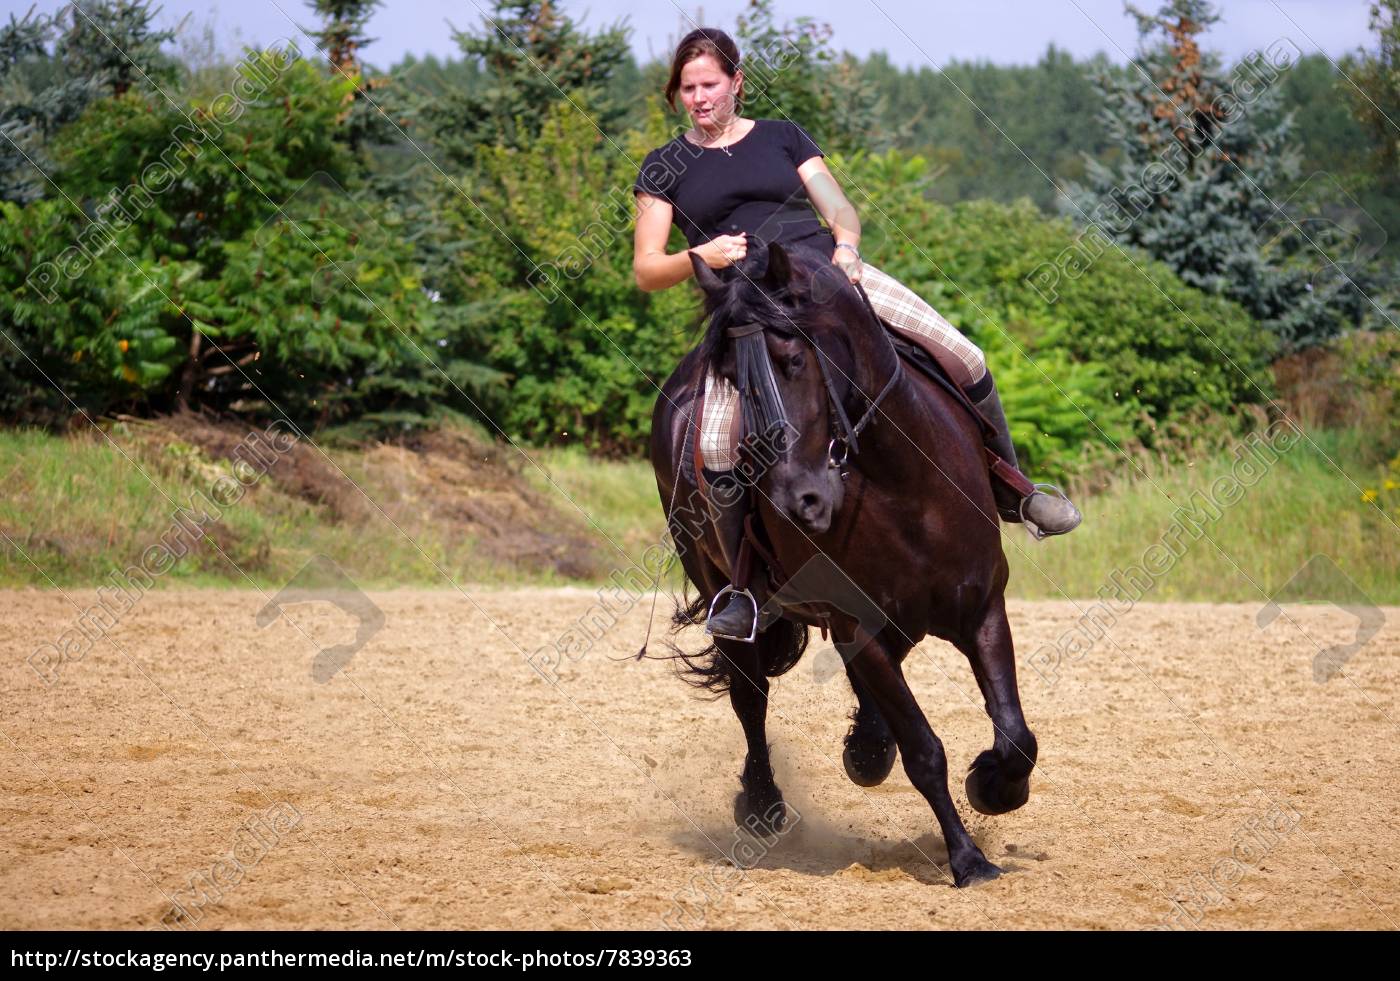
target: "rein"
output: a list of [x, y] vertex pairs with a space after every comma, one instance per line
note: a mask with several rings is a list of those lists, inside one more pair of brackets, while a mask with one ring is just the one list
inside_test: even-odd
[[[903, 374], [903, 364], [862, 286], [857, 282], [855, 286], [869, 314], [879, 336], [884, 338], [893, 355], [894, 367], [887, 382], [857, 421], [853, 425], [836, 395], [825, 353], [814, 343], [835, 422], [833, 429], [839, 428], [838, 434], [834, 436], [828, 449], [830, 465], [841, 468], [843, 477], [847, 475], [846, 467], [852, 454], [859, 454], [858, 436], [874, 419], [879, 406], [899, 382]], [[839, 459], [836, 450], [839, 442], [841, 451]]]

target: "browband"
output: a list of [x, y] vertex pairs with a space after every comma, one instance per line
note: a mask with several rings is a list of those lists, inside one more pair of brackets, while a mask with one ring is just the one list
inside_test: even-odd
[[742, 338], [762, 331], [764, 328], [763, 324], [756, 322], [750, 323], [728, 328], [726, 331], [726, 335], [731, 338]]

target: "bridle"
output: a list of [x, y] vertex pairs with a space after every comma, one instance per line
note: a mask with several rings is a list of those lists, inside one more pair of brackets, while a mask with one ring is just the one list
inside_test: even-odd
[[[879, 335], [884, 338], [893, 358], [894, 367], [886, 383], [857, 420], [853, 423], [836, 391], [828, 356], [816, 342], [812, 339], [828, 400], [828, 415], [831, 437], [828, 447], [828, 468], [840, 469], [842, 480], [848, 478], [851, 458], [859, 454], [859, 436], [873, 421], [880, 405], [900, 381], [903, 374], [903, 364], [862, 286], [854, 284]], [[732, 339], [748, 338], [763, 334], [764, 324], [752, 322], [728, 328], [725, 334]], [[754, 392], [741, 387], [741, 398], [750, 399], [754, 397]]]

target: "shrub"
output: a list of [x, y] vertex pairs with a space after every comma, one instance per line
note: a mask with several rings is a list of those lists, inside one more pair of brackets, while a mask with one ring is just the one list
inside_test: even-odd
[[1061, 277], [1053, 290], [1037, 290], [1030, 285], [1037, 270], [1063, 263], [1062, 254], [1075, 243], [1075, 230], [1069, 221], [1045, 217], [1027, 199], [1009, 205], [981, 200], [946, 207], [925, 197], [922, 160], [893, 152], [878, 156], [855, 155], [831, 160], [833, 171], [860, 214], [864, 231], [862, 251], [871, 261], [912, 288], [984, 349], [1004, 400], [1017, 446], [1031, 467], [1071, 473], [1109, 449], [1135, 440], [1150, 446], [1160, 425], [1204, 408], [1227, 414], [1238, 404], [1263, 400], [1269, 392], [1265, 367], [1272, 341], [1237, 304], [1188, 287], [1166, 267], [1133, 250], [1106, 249]]

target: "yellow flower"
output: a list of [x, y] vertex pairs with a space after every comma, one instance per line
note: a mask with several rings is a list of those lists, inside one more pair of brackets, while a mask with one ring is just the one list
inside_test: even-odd
[[1374, 489], [1365, 489], [1361, 496], [1364, 503], [1373, 503], [1377, 500], [1378, 494]]
[[123, 339], [119, 341], [119, 347], [122, 352], [126, 352], [129, 348], [129, 344], [128, 340]]
[[1383, 484], [1383, 488], [1388, 491], [1400, 489], [1400, 483], [1393, 479], [1387, 478]]

